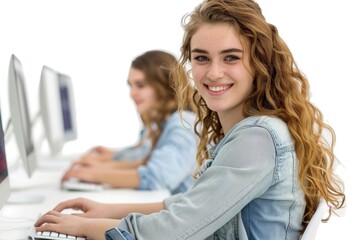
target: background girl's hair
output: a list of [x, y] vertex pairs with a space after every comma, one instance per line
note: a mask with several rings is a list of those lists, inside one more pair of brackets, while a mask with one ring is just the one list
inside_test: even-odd
[[[279, 35], [275, 26], [266, 22], [259, 6], [256, 2], [248, 0], [205, 0], [192, 12], [183, 17], [183, 26], [185, 31], [181, 51], [180, 63], [184, 67], [191, 59], [190, 42], [192, 37], [202, 23], [228, 23], [237, 31], [240, 40], [243, 44], [245, 39], [249, 43], [248, 48], [243, 50], [250, 56], [250, 64], [255, 72], [254, 90], [246, 100], [243, 109], [244, 116], [265, 115], [278, 117], [287, 123], [295, 144], [295, 149], [298, 160], [298, 176], [299, 182], [305, 194], [306, 208], [303, 221], [305, 227], [313, 215], [321, 197], [336, 208], [341, 208], [346, 200], [343, 191], [343, 182], [333, 173], [335, 136], [333, 129], [323, 121], [323, 116], [319, 109], [310, 102], [309, 84], [305, 75], [300, 72], [288, 47]], [[201, 130], [196, 132], [200, 138], [197, 159], [199, 166], [208, 156], [208, 145], [216, 145], [224, 136], [217, 113], [210, 110], [203, 99], [195, 89], [192, 98], [182, 93], [191, 90], [185, 90], [193, 87], [185, 77], [178, 77], [175, 84], [178, 89], [179, 106], [180, 110], [186, 102], [192, 101], [197, 107], [197, 126], [201, 126]], [[323, 135], [325, 131], [331, 136], [331, 140], [327, 142]]]
[[158, 50], [151, 51], [148, 51], [137, 57], [131, 62], [131, 67], [139, 70], [143, 72], [145, 77], [145, 82], [155, 89], [156, 95], [156, 106], [150, 111], [141, 115], [144, 126], [151, 141], [152, 147], [144, 161], [146, 163], [153, 149], [154, 149], [163, 130], [165, 121], [170, 115], [172, 113], [177, 110], [177, 100], [175, 96], [175, 92], [171, 84], [170, 73], [171, 70], [177, 62], [177, 60], [174, 56], [167, 52]]

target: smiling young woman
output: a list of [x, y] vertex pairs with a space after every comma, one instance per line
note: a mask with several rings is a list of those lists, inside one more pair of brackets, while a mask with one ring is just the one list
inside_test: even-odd
[[[180, 64], [174, 70], [173, 74], [180, 112], [191, 102], [196, 106], [197, 122], [195, 129], [200, 139], [197, 151], [197, 180], [193, 187], [185, 193], [174, 195], [159, 203], [147, 204], [120, 204], [112, 205], [97, 203], [83, 199], [72, 200], [60, 204], [54, 210], [59, 211], [68, 208], [81, 208], [84, 212], [81, 219], [55, 212], [41, 217], [36, 224], [38, 230], [58, 230], [69, 232], [62, 224], [82, 224], [73, 232], [93, 238], [99, 237], [104, 231], [106, 239], [193, 239], [298, 239], [317, 208], [320, 199], [324, 199], [333, 208], [341, 208], [345, 200], [341, 181], [333, 174], [335, 134], [331, 127], [324, 123], [321, 112], [309, 100], [309, 83], [297, 67], [290, 51], [279, 35], [275, 26], [266, 21], [258, 4], [250, 0], [205, 0], [184, 18], [184, 36], [181, 48]], [[189, 62], [191, 66], [191, 79], [183, 74], [183, 69]], [[326, 141], [322, 135], [326, 131], [333, 137], [332, 142]], [[194, 95], [189, 95], [195, 88]]]

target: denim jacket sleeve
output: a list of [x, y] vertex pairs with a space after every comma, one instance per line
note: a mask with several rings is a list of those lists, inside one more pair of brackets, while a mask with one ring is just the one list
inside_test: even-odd
[[195, 116], [187, 113], [182, 117], [190, 124], [188, 126], [184, 126], [178, 113], [173, 113], [167, 122], [156, 146], [150, 156], [147, 164], [138, 168], [140, 179], [140, 184], [138, 189], [144, 190], [167, 189], [173, 193], [181, 184], [186, 182], [186, 191], [189, 186], [192, 186], [192, 178], [191, 176], [196, 166], [196, 137], [193, 129], [195, 118]]
[[115, 240], [119, 239], [126, 240], [134, 240], [134, 237], [129, 233], [126, 231], [115, 228], [111, 229], [109, 229], [109, 230], [105, 232], [105, 236], [107, 240]]
[[249, 202], [263, 194], [271, 186], [275, 165], [275, 149], [273, 140], [268, 130], [260, 127], [250, 127], [248, 128], [238, 128], [231, 132], [219, 143], [213, 160], [204, 171], [192, 189], [181, 195], [173, 195], [167, 205], [165, 200], [166, 209], [154, 214], [147, 215], [131, 214], [121, 220], [117, 229], [129, 233], [131, 237], [123, 237], [119, 234], [115, 237], [106, 239], [156, 239], [160, 240], [179, 239], [204, 239], [210, 236], [240, 212]]

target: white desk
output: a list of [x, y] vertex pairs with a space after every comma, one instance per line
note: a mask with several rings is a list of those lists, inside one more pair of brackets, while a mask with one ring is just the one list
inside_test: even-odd
[[54, 162], [53, 164], [40, 164], [40, 168], [34, 174], [31, 178], [27, 178], [22, 168], [17, 169], [17, 172], [11, 176], [10, 181], [14, 194], [42, 195], [45, 197], [43, 202], [37, 203], [5, 204], [0, 212], [0, 240], [7, 239], [5, 240], [27, 239], [27, 234], [31, 226], [40, 213], [45, 213], [55, 207], [58, 203], [62, 201], [79, 197], [85, 197], [96, 201], [110, 203], [125, 203], [130, 202], [134, 203], [149, 202], [156, 202], [161, 201], [170, 194], [168, 191], [140, 191], [129, 189], [106, 189], [102, 191], [94, 192], [84, 192], [66, 191], [60, 189], [60, 179], [69, 163]]

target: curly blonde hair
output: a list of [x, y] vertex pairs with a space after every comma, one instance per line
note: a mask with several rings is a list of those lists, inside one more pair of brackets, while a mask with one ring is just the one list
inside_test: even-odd
[[[333, 169], [335, 158], [334, 152], [335, 134], [332, 128], [324, 122], [322, 112], [309, 101], [309, 84], [305, 75], [299, 70], [289, 49], [278, 33], [277, 29], [274, 25], [267, 23], [258, 4], [250, 0], [206, 0], [192, 12], [183, 17], [184, 36], [181, 48], [180, 67], [174, 71], [180, 70], [187, 65], [191, 58], [190, 44], [192, 37], [200, 26], [205, 23], [209, 24], [226, 23], [233, 27], [238, 34], [239, 40], [244, 39], [250, 44], [247, 50], [250, 57], [250, 64], [255, 71], [254, 84], [254, 90], [246, 99], [243, 110], [244, 116], [265, 115], [278, 117], [286, 122], [293, 138], [299, 167], [298, 176], [302, 189], [305, 193], [306, 207], [303, 222], [304, 228], [315, 212], [321, 198], [336, 208], [341, 208], [345, 200], [342, 181], [334, 174]], [[188, 78], [178, 75], [175, 83], [178, 93], [180, 111], [191, 100], [197, 107], [197, 120], [195, 130], [200, 139], [197, 154], [197, 159], [199, 166], [209, 157], [208, 146], [215, 145], [225, 136], [217, 114], [208, 108], [204, 100], [194, 88]], [[328, 131], [333, 140], [329, 142], [324, 139], [323, 131]], [[183, 93], [194, 91], [192, 97]], [[191, 69], [187, 72], [191, 76]]]

